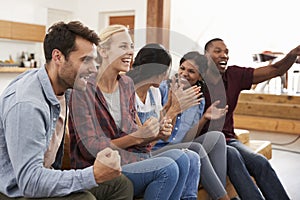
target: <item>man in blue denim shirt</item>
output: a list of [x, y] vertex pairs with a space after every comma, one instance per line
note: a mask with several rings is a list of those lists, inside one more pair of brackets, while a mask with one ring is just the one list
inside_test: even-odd
[[[77, 21], [66, 23], [60, 22], [50, 27], [44, 41], [44, 50], [46, 61], [45, 67], [28, 71], [20, 75], [13, 81], [9, 85], [0, 97], [0, 200], [13, 199], [17, 197], [26, 198], [57, 199], [124, 199], [128, 200], [133, 198], [133, 188], [131, 182], [121, 174], [120, 159], [119, 153], [108, 148], [98, 153], [94, 165], [80, 170], [68, 170], [62, 171], [54, 168], [61, 165], [63, 149], [58, 147], [63, 144], [65, 119], [59, 122], [61, 113], [66, 117], [66, 113], [60, 112], [67, 109], [67, 103], [64, 99], [67, 89], [72, 88], [84, 90], [86, 85], [86, 80], [91, 74], [96, 72], [95, 60], [97, 56], [96, 47], [99, 41], [97, 34]], [[65, 107], [59, 102], [59, 96], [65, 103]], [[57, 129], [57, 124], [61, 124], [62, 129]]]

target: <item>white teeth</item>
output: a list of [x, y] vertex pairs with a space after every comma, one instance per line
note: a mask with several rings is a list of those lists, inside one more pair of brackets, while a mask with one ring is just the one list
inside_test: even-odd
[[122, 62], [129, 63], [131, 62], [131, 58], [124, 58], [123, 57]]
[[90, 75], [84, 75], [86, 76], [81, 76], [81, 78], [85, 80], [89, 79]]
[[179, 79], [182, 81], [187, 81], [187, 79], [182, 77]]
[[226, 68], [227, 64], [227, 62], [226, 61], [223, 61], [219, 62], [219, 64], [222, 68]]

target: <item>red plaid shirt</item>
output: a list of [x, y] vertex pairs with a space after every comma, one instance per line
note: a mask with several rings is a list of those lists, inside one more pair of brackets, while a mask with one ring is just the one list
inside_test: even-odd
[[[113, 118], [109, 111], [106, 101], [95, 80], [95, 77], [91, 77], [88, 82], [86, 91], [73, 90], [70, 100], [69, 109], [70, 109], [69, 116], [70, 151], [71, 167], [77, 169], [81, 169], [93, 165], [97, 153], [107, 147], [112, 147], [111, 139], [119, 138], [136, 131], [138, 127], [135, 120], [135, 116], [136, 112], [135, 107], [135, 93], [133, 81], [127, 76], [124, 75], [118, 76], [120, 95], [120, 103], [122, 124], [121, 130], [117, 127]], [[149, 149], [145, 146], [133, 146], [126, 149], [118, 149], [120, 153], [123, 164], [139, 161], [148, 157], [149, 157]]]

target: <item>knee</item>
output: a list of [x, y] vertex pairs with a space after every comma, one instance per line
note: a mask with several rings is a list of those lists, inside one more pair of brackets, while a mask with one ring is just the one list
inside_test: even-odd
[[[177, 164], [178, 165], [180, 170], [184, 169], [188, 169], [189, 168], [191, 164], [191, 160], [194, 159], [198, 158], [195, 156], [196, 157], [191, 156], [192, 153], [188, 155], [189, 154], [187, 154], [183, 151], [181, 151], [181, 153], [180, 157], [176, 160], [175, 160]], [[192, 157], [189, 157], [190, 156]]]
[[208, 153], [214, 149], [220, 149], [220, 148], [224, 150], [225, 151], [226, 142], [225, 137], [223, 133], [218, 131], [210, 131], [203, 135], [205, 136], [202, 144]]
[[263, 155], [257, 154], [256, 154], [254, 162], [255, 163], [255, 167], [258, 168], [262, 169], [267, 168], [271, 166], [268, 160]]
[[95, 196], [91, 194], [89, 195], [87, 195], [83, 198], [81, 199], [90, 200], [97, 200]]
[[194, 152], [200, 156], [201, 158], [201, 155], [204, 156], [202, 155], [206, 156], [206, 151], [202, 145], [200, 143], [196, 142], [192, 142], [189, 148], [188, 149]]
[[219, 131], [210, 131], [212, 132], [208, 132], [209, 137], [212, 139], [209, 139], [215, 142], [215, 146], [216, 145], [220, 146], [223, 145], [225, 150], [226, 141], [225, 137], [223, 133]]
[[[146, 160], [147, 165], [144, 165], [141, 169], [137, 171], [133, 171], [132, 173], [141, 173], [142, 175], [142, 179], [149, 180], [147, 179], [151, 177], [152, 181], [156, 181], [158, 182], [172, 184], [173, 182], [176, 186], [176, 184], [179, 178], [179, 174], [180, 174], [182, 170], [180, 167], [179, 162], [176, 161], [168, 156], [164, 155], [163, 157], [157, 157], [153, 159], [148, 159], [148, 161]], [[185, 155], [187, 159], [188, 161], [188, 157]], [[135, 182], [134, 180], [133, 178], [133, 182]]]
[[120, 177], [120, 188], [126, 188], [126, 190], [128, 194], [132, 194], [132, 197], [134, 192], [134, 187], [132, 182], [131, 182], [129, 178], [128, 178], [124, 175], [122, 174]]
[[190, 164], [190, 159], [188, 155], [186, 154], [184, 150], [174, 149], [168, 151], [172, 153], [168, 155], [170, 156], [169, 157], [174, 160], [177, 164], [181, 168], [180, 166], [184, 167], [188, 167]]
[[182, 168], [181, 170], [180, 165], [177, 165], [179, 164], [173, 161], [172, 163], [167, 166], [162, 167], [160, 170], [164, 175], [159, 177], [163, 179], [168, 179], [169, 181], [169, 183], [177, 183], [177, 182], [179, 178], [181, 172], [182, 174]]
[[207, 133], [217, 140], [225, 141], [225, 137], [223, 133], [219, 131], [211, 131]]
[[187, 156], [189, 157], [190, 165], [190, 166], [197, 167], [199, 169], [200, 169], [200, 165], [201, 165], [200, 161], [200, 157], [199, 154], [196, 153], [196, 152], [188, 150], [189, 151], [186, 151]]
[[218, 143], [225, 144], [226, 144], [226, 140], [225, 136], [222, 132], [216, 131], [214, 131], [215, 137], [216, 138]]
[[72, 199], [77, 200], [77, 199], [80, 200], [78, 199], [91, 200], [97, 200], [97, 199], [91, 192], [85, 191], [84, 192], [76, 194], [74, 193], [75, 194], [71, 194], [72, 198]]
[[235, 155], [239, 155], [240, 154], [238, 150], [234, 147], [228, 145], [226, 146], [227, 148], [227, 152], [228, 156]]
[[227, 162], [229, 166], [231, 162], [232, 164], [233, 162], [233, 164], [237, 162], [243, 162], [243, 158], [242, 157], [237, 149], [231, 146], [228, 146], [227, 144]]

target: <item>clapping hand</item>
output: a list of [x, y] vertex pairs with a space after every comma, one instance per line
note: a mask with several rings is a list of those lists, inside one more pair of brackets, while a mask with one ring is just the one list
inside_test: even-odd
[[195, 85], [186, 89], [184, 89], [185, 86], [177, 81], [173, 78], [170, 84], [170, 88], [168, 97], [168, 101], [165, 107], [168, 109], [172, 109], [173, 113], [178, 114], [191, 107], [199, 104], [201, 100], [200, 96], [202, 95], [200, 87]]
[[223, 108], [217, 108], [217, 105], [221, 102], [218, 100], [214, 102], [213, 102], [209, 108], [208, 108], [204, 114], [204, 117], [208, 120], [215, 120], [220, 118], [224, 116], [228, 111], [228, 105], [227, 105]]

